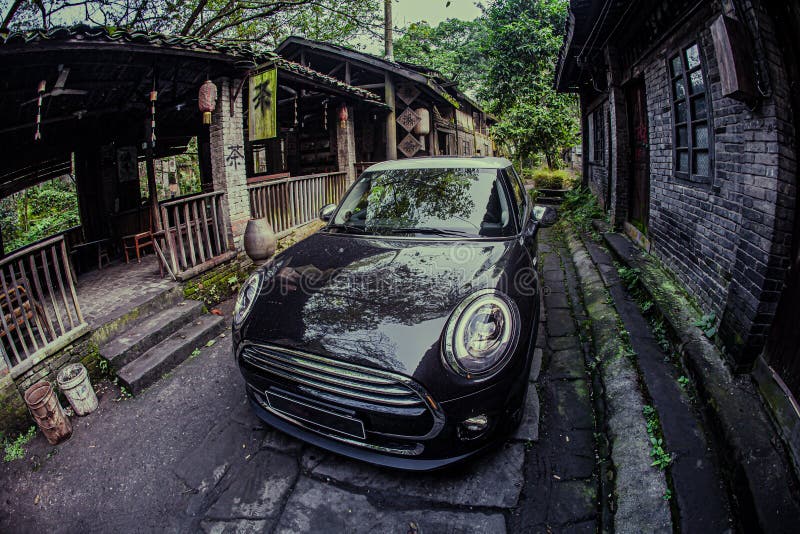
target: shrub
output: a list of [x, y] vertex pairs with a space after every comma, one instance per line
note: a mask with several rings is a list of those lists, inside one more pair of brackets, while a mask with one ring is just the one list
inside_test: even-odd
[[542, 189], [572, 189], [575, 185], [577, 181], [570, 173], [564, 170], [556, 170], [552, 171], [547, 169], [540, 169], [532, 172], [532, 178], [537, 188]]
[[566, 193], [561, 208], [563, 219], [571, 221], [581, 232], [586, 232], [590, 230], [592, 219], [602, 218], [604, 215], [603, 211], [598, 204], [595, 196], [586, 188], [574, 189]]

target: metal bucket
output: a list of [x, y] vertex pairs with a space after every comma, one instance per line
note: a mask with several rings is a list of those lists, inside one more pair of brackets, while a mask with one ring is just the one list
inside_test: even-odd
[[88, 376], [86, 368], [80, 363], [68, 364], [59, 371], [57, 380], [59, 388], [67, 398], [76, 415], [81, 416], [87, 415], [95, 410], [98, 405], [97, 397]]
[[52, 386], [48, 381], [42, 381], [34, 384], [25, 391], [24, 399], [37, 424], [51, 445], [55, 445], [69, 438], [72, 434], [72, 425], [64, 413]]

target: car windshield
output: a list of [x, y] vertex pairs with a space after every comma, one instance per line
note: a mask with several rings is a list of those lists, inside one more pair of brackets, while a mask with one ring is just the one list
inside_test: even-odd
[[330, 227], [338, 231], [381, 235], [422, 234], [475, 237], [496, 237], [513, 235], [514, 230], [507, 194], [497, 169], [453, 168], [428, 168], [424, 169], [401, 169], [365, 172], [358, 180], [347, 196], [343, 199]]

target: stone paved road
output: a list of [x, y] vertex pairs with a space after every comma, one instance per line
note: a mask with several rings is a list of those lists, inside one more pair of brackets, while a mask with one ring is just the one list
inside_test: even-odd
[[495, 451], [458, 468], [430, 474], [411, 474], [382, 469], [338, 457], [263, 427], [250, 410], [243, 394], [243, 383], [231, 356], [230, 337], [223, 338], [136, 398], [113, 403], [114, 391], [104, 394], [99, 411], [75, 422], [75, 435], [53, 454], [40, 435], [28, 450], [40, 467], [32, 472], [30, 459], [0, 467], [0, 531], [151, 531], [155, 530], [225, 532], [520, 532], [595, 531], [596, 489], [592, 407], [576, 325], [567, 306], [571, 281], [568, 269], [566, 286], [556, 249], [545, 244], [543, 259], [548, 295], [547, 337], [541, 387], [543, 429], [538, 443], [539, 398], [532, 389], [526, 419], [517, 435]]

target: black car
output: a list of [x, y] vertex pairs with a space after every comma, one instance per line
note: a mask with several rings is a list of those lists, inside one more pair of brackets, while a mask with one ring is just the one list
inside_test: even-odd
[[533, 206], [509, 160], [497, 158], [422, 158], [381, 163], [368, 168], [353, 184], [338, 206], [325, 206], [319, 216], [329, 223], [316, 233], [289, 248], [257, 270], [244, 285], [237, 299], [233, 330], [234, 349], [254, 411], [269, 425], [317, 446], [369, 462], [403, 469], [422, 470], [440, 468], [495, 445], [521, 422], [539, 316], [539, 282], [536, 267], [537, 230], [544, 218], [555, 218], [553, 210]]

